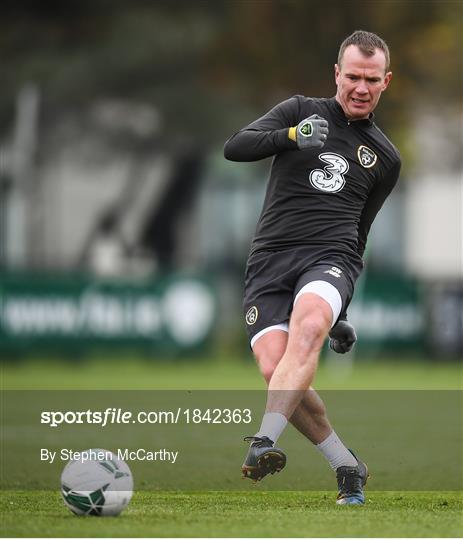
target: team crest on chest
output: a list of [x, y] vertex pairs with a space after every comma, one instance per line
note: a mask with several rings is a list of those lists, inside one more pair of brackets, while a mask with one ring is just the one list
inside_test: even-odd
[[374, 166], [377, 160], [377, 155], [369, 148], [363, 145], [358, 147], [357, 153], [358, 159], [361, 165], [365, 168], [370, 168]]

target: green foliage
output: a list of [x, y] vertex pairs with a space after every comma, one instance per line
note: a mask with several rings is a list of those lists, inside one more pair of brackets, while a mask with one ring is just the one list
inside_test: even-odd
[[6, 3], [0, 22], [0, 44], [3, 72], [10, 76], [2, 85], [0, 120], [8, 119], [18, 89], [26, 82], [34, 81], [39, 84], [50, 112], [81, 107], [97, 97], [119, 97], [148, 102], [158, 106], [165, 118], [165, 128], [171, 136], [180, 133], [204, 142], [220, 140], [279, 100], [295, 93], [318, 96], [334, 94], [333, 68], [340, 42], [355, 29], [363, 28], [380, 33], [390, 45], [394, 80], [379, 111], [380, 123], [390, 132], [403, 131], [411, 105], [417, 100], [434, 101], [437, 94], [440, 104], [455, 102], [461, 97], [462, 31], [462, 2], [448, 0], [405, 1], [333, 0], [291, 1], [285, 0], [236, 2], [223, 0], [219, 2], [124, 2], [120, 0], [109, 3], [104, 0], [59, 3], [48, 0], [41, 2]]

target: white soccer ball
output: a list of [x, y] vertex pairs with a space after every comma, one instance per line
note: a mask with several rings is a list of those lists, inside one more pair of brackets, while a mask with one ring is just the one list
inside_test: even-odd
[[110, 451], [99, 449], [91, 449], [80, 452], [80, 458], [68, 462], [61, 475], [61, 492], [66, 506], [74, 513], [78, 515], [113, 516], [120, 514], [129, 503], [133, 493], [133, 479], [132, 474], [127, 464]]

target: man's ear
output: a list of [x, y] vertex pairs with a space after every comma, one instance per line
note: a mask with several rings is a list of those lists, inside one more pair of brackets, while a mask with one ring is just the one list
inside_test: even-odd
[[339, 64], [335, 64], [334, 66], [335, 78], [336, 86], [338, 83], [338, 81], [340, 73], [340, 69], [338, 65]]
[[386, 90], [392, 78], [392, 72], [387, 72], [384, 79], [382, 91]]

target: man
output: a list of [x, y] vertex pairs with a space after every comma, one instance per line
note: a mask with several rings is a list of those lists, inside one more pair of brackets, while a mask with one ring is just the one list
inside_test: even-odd
[[346, 310], [352, 297], [354, 285], [363, 267], [362, 258], [370, 225], [397, 181], [400, 169], [400, 154], [374, 123], [373, 114], [381, 95], [391, 81], [388, 46], [380, 37], [369, 32], [356, 31], [341, 44], [335, 70], [336, 96], [330, 99], [295, 96], [279, 104], [266, 114], [235, 134], [225, 143], [225, 158], [235, 161], [252, 161], [274, 156], [264, 204], [250, 252], [246, 271], [244, 309], [251, 347], [268, 387], [266, 410], [258, 434], [246, 438], [251, 444], [242, 469], [244, 476], [256, 481], [283, 468], [287, 457], [275, 444], [289, 421], [319, 449], [336, 472], [339, 490], [337, 504], [364, 504], [363, 490], [368, 474], [367, 467], [340, 440], [329, 423], [323, 402], [311, 386], [317, 368], [319, 353], [329, 333], [331, 348], [340, 353], [347, 352], [356, 340], [355, 331], [347, 321]]

